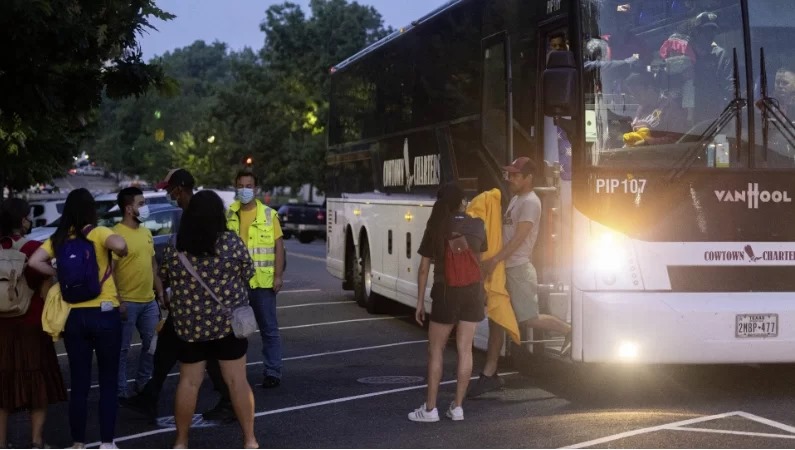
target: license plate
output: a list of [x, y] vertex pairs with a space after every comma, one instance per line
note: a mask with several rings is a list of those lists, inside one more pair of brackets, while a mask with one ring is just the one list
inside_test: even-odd
[[736, 317], [736, 323], [735, 334], [737, 338], [772, 337], [778, 336], [778, 314], [738, 314]]
[[299, 230], [304, 230], [306, 229], [306, 225], [302, 224], [299, 224], [298, 227]]

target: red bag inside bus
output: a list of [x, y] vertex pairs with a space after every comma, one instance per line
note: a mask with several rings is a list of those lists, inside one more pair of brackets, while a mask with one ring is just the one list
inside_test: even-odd
[[481, 275], [480, 266], [478, 261], [468, 244], [466, 238], [462, 235], [456, 235], [447, 241], [445, 247], [445, 258], [444, 262], [445, 278], [446, 285], [453, 287], [459, 287], [468, 286], [481, 281]]

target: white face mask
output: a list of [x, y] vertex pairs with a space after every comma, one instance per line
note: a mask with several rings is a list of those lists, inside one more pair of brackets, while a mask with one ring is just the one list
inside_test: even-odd
[[138, 209], [138, 213], [136, 217], [139, 222], [143, 222], [147, 220], [150, 214], [148, 205], [144, 205]]
[[242, 204], [247, 204], [251, 202], [254, 198], [254, 190], [250, 188], [239, 188], [237, 191], [237, 195]]

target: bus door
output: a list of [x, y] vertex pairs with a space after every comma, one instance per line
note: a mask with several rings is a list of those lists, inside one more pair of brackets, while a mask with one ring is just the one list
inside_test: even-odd
[[[541, 130], [535, 157], [540, 170], [535, 179], [535, 191], [542, 202], [542, 214], [538, 237], [535, 248], [533, 262], [538, 275], [539, 289], [538, 297], [540, 313], [554, 315], [566, 322], [571, 322], [570, 311], [570, 281], [571, 247], [569, 243], [571, 238], [570, 224], [571, 218], [571, 170], [572, 142], [562, 125], [543, 113], [543, 108], [539, 107], [537, 130]], [[566, 20], [550, 23], [540, 28], [538, 43], [539, 48], [538, 81], [547, 66], [547, 55], [553, 51], [570, 51], [574, 41]], [[534, 353], [559, 353], [563, 344], [563, 336], [528, 329], [529, 350]], [[539, 82], [537, 99], [543, 98]]]

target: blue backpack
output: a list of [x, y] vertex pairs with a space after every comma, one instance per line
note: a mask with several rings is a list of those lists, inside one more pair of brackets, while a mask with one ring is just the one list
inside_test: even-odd
[[112, 270], [112, 260], [109, 260], [108, 267], [101, 281], [99, 279], [99, 268], [93, 242], [86, 237], [94, 227], [85, 227], [82, 232], [82, 236], [77, 235], [66, 240], [61, 246], [56, 255], [57, 267], [56, 271], [63, 299], [69, 303], [79, 303], [95, 299], [100, 295], [102, 285], [110, 277]]

